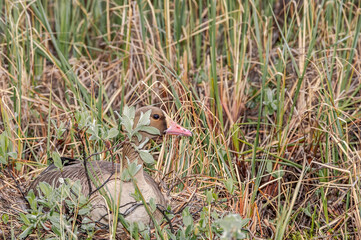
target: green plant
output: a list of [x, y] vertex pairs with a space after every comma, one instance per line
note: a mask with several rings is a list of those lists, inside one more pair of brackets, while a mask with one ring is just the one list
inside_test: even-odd
[[125, 133], [128, 139], [132, 141], [135, 136], [140, 144], [138, 145], [132, 144], [133, 146], [138, 152], [142, 160], [146, 163], [150, 164], [154, 164], [154, 160], [151, 154], [146, 150], [142, 149], [149, 140], [148, 138], [143, 140], [140, 131], [142, 131], [154, 135], [160, 135], [159, 129], [149, 126], [150, 122], [150, 118], [151, 110], [150, 110], [145, 113], [142, 112], [136, 126], [134, 128], [135, 108], [133, 107], [129, 107], [125, 105], [121, 116], [120, 117], [120, 125], [124, 127]]
[[277, 110], [278, 102], [276, 94], [277, 89], [270, 89], [268, 86], [265, 90], [265, 95], [263, 103], [265, 107], [264, 110], [264, 115], [271, 115]]
[[68, 179], [61, 179], [61, 183], [59, 187], [55, 188], [44, 182], [39, 183], [39, 195], [37, 198], [32, 190], [28, 193], [27, 198], [30, 208], [28, 214], [20, 213], [20, 218], [24, 225], [22, 228], [23, 232], [19, 236], [20, 239], [25, 238], [34, 231], [39, 233], [44, 229], [46, 233], [46, 238], [52, 238], [57, 237], [61, 238], [76, 239], [77, 234], [82, 233], [88, 233], [92, 231], [94, 227], [94, 223], [88, 221], [86, 217], [91, 208], [87, 197], [82, 194], [81, 189], [82, 189], [80, 181], [72, 182]]
[[236, 214], [230, 214], [219, 220], [218, 219], [216, 223], [223, 229], [223, 233], [222, 234], [221, 239], [243, 239], [247, 238], [247, 232], [245, 228], [245, 227], [251, 219], [243, 219], [240, 215]]
[[7, 133], [5, 132], [4, 132], [0, 134], [0, 164], [4, 164], [5, 166], [8, 162], [8, 158], [10, 157], [16, 160], [17, 154], [14, 150], [14, 148], [13, 144], [10, 139]]

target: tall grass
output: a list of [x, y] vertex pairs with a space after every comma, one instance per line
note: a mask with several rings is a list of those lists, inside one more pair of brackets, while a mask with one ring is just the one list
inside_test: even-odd
[[[187, 128], [192, 129], [194, 135], [190, 140], [174, 139], [165, 142], [159, 152], [157, 165], [148, 169], [158, 179], [164, 179], [167, 186], [175, 185], [170, 194], [175, 198], [196, 191], [198, 203], [206, 200], [205, 190], [213, 189], [227, 204], [213, 208], [220, 212], [236, 212], [252, 220], [247, 225], [250, 236], [283, 238], [290, 237], [358, 236], [357, 230], [361, 228], [359, 204], [360, 140], [359, 120], [360, 116], [360, 68], [359, 64], [361, 19], [359, 15], [360, 1], [275, 1], [254, 0], [238, 1], [226, 0], [168, 1], [164, 0], [50, 1], [0, 1], [1, 17], [0, 30], [0, 133], [6, 132], [17, 155], [0, 166], [2, 170], [10, 168], [21, 182], [29, 181], [45, 167], [50, 153], [56, 149], [61, 155], [79, 157], [81, 153], [80, 144], [74, 135], [75, 113], [88, 109], [91, 117], [107, 129], [117, 125], [117, 112], [121, 112], [125, 104], [139, 106], [152, 104], [160, 106]], [[106, 149], [105, 143], [93, 144], [87, 143], [87, 154]], [[52, 120], [57, 127], [66, 122], [66, 133], [58, 140]], [[232, 194], [227, 188], [230, 181], [237, 190]]]

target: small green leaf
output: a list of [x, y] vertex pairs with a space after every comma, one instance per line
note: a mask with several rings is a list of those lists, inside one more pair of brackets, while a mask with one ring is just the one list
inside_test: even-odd
[[78, 215], [85, 215], [89, 213], [91, 209], [90, 206], [83, 206], [80, 210], [79, 208]]
[[130, 109], [129, 109], [128, 105], [125, 105], [123, 109], [123, 115], [125, 115], [129, 116]]
[[149, 205], [152, 212], [155, 212], [156, 210], [156, 204], [154, 198], [151, 198], [149, 201]]
[[124, 169], [121, 176], [121, 180], [125, 182], [129, 182], [131, 178], [130, 174], [129, 176], [129, 171], [126, 169]]
[[154, 164], [155, 162], [153, 157], [148, 151], [144, 150], [139, 150], [139, 153], [142, 160], [146, 163], [150, 164]]
[[185, 231], [185, 235], [188, 236], [191, 234], [192, 234], [193, 226], [192, 224], [191, 224], [187, 226]]
[[123, 109], [123, 114], [121, 115], [126, 116], [131, 120], [134, 120], [135, 116], [135, 108], [133, 107], [128, 107], [126, 104]]
[[141, 115], [137, 124], [137, 127], [149, 125], [150, 124], [150, 120], [151, 110], [148, 110], [148, 111], [144, 113], [142, 112], [141, 111]]
[[57, 168], [62, 169], [63, 169], [63, 166], [59, 153], [55, 152], [52, 153], [52, 158], [54, 162], [54, 164]]
[[191, 216], [189, 214], [188, 216], [184, 216], [183, 218], [183, 222], [185, 226], [188, 226], [192, 224], [193, 222], [193, 220]]
[[7, 133], [5, 132], [4, 132], [0, 134], [0, 163], [7, 164], [8, 156], [15, 158], [17, 157], [17, 154], [12, 152], [10, 152], [13, 148], [12, 143], [9, 138]]
[[21, 219], [26, 225], [30, 225], [31, 223], [27, 216], [24, 214], [20, 212], [19, 215]]
[[273, 165], [271, 161], [266, 161], [266, 169], [268, 173], [272, 173], [273, 169], [273, 166], [271, 165]]
[[138, 164], [137, 161], [135, 161], [131, 163], [130, 164], [128, 159], [128, 167], [123, 170], [122, 175], [122, 180], [124, 181], [128, 181], [132, 178], [131, 177], [135, 176], [138, 171], [142, 168], [142, 165]]
[[183, 222], [186, 227], [187, 227], [193, 224], [193, 219], [189, 212], [189, 208], [187, 206], [187, 209], [186, 207], [182, 213]]
[[217, 212], [216, 211], [212, 211], [211, 213], [211, 217], [215, 220], [219, 219], [219, 216]]
[[41, 191], [47, 199], [48, 198], [49, 198], [50, 195], [52, 191], [52, 187], [46, 182], [40, 182], [38, 185]]
[[225, 182], [225, 186], [229, 192], [229, 193], [233, 194], [234, 190], [234, 188], [233, 179], [231, 178], [227, 179]]
[[151, 126], [139, 126], [141, 127], [137, 127], [136, 130], [143, 131], [153, 135], [160, 135], [160, 133], [159, 129], [156, 128]]
[[128, 169], [131, 176], [135, 176], [137, 173], [142, 167], [142, 165], [136, 163], [138, 162], [135, 161], [133, 162], [128, 165]]
[[106, 139], [108, 139], [116, 137], [119, 133], [118, 129], [114, 128], [112, 128], [109, 130], [108, 131]]
[[95, 225], [94, 221], [93, 221], [87, 217], [85, 217], [85, 219], [84, 217], [81, 225], [81, 228], [85, 230], [92, 231], [94, 229]]
[[136, 188], [133, 194], [132, 192], [131, 195], [134, 199], [135, 201], [140, 202], [142, 201], [142, 198], [140, 193]]
[[3, 223], [6, 224], [8, 223], [9, 218], [8, 214], [4, 213], [6, 214], [3, 214], [1, 218]]
[[213, 200], [213, 196], [212, 191], [207, 191], [206, 196], [206, 200], [208, 204], [211, 204]]
[[32, 231], [33, 230], [33, 226], [31, 226], [27, 227], [19, 236], [19, 239], [23, 239], [27, 237]]
[[140, 142], [142, 141], [142, 136], [139, 132], [135, 132], [134, 135], [135, 136], [137, 137], [139, 143]]
[[34, 193], [32, 189], [28, 192], [26, 199], [27, 197], [27, 199], [32, 210], [36, 210], [37, 208], [37, 201], [34, 199], [36, 198]]
[[312, 217], [311, 210], [310, 212], [311, 207], [309, 202], [308, 205], [306, 208], [303, 208], [303, 212], [309, 217]]
[[56, 235], [60, 237], [61, 235], [62, 237], [62, 234], [58, 226], [57, 226], [53, 224], [51, 227], [51, 229]]
[[278, 178], [283, 176], [285, 172], [283, 171], [285, 170], [280, 169], [278, 170], [277, 170], [273, 172], [272, 171], [272, 175], [274, 178]]
[[271, 106], [273, 110], [277, 110], [277, 103], [278, 102], [274, 101], [269, 105]]
[[63, 133], [66, 131], [65, 124], [64, 122], [61, 122], [59, 127], [57, 127], [57, 125], [55, 121], [56, 120], [51, 120], [51, 122], [54, 126], [55, 130], [55, 135], [58, 140], [62, 138]]
[[149, 139], [147, 136], [144, 141], [139, 144], [137, 148], [140, 149], [142, 149], [144, 146], [149, 140]]
[[7, 164], [7, 158], [2, 156], [0, 156], [0, 163], [5, 164]]
[[132, 120], [130, 120], [128, 116], [123, 116], [122, 119], [122, 124], [124, 127], [126, 131], [126, 132], [131, 133], [132, 133], [132, 128], [133, 124]]
[[230, 214], [220, 220], [217, 220], [217, 222], [222, 229], [224, 230], [221, 239], [231, 239], [233, 238], [238, 239], [242, 239], [246, 238], [246, 234], [245, 234], [241, 231], [245, 230], [243, 229], [248, 223], [250, 219], [243, 219], [240, 215], [236, 214]]

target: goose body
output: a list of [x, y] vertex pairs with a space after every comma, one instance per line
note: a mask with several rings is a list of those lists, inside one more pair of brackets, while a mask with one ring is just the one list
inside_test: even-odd
[[[136, 192], [135, 185], [139, 188], [140, 192], [147, 203], [153, 198], [155, 205], [166, 208], [167, 204], [166, 198], [161, 192], [157, 183], [141, 167], [134, 177], [134, 181], [122, 181], [122, 173], [129, 163], [135, 161], [139, 164], [143, 163], [133, 145], [140, 145], [135, 137], [132, 144], [128, 143], [123, 148], [123, 160], [121, 164], [104, 161], [88, 161], [86, 169], [81, 161], [76, 161], [64, 166], [62, 172], [52, 164], [46, 169], [34, 180], [29, 189], [34, 191], [35, 194], [38, 195], [37, 187], [40, 182], [46, 182], [56, 187], [60, 185], [60, 178], [64, 179], [68, 178], [73, 181], [80, 180], [83, 194], [88, 196], [91, 191], [90, 201], [92, 206], [90, 213], [90, 217], [93, 221], [110, 226], [113, 220], [113, 213], [111, 212], [107, 203], [107, 198], [113, 199], [111, 202], [119, 209], [119, 213], [123, 215], [125, 219], [131, 222], [141, 222], [145, 224], [152, 224], [151, 219], [143, 205], [135, 199], [134, 194]], [[183, 128], [170, 119], [161, 109], [154, 107], [144, 107], [136, 110], [134, 121], [134, 126], [145, 112], [151, 111], [150, 120], [150, 126], [157, 128], [161, 135], [165, 134], [183, 136], [192, 136], [191, 132]], [[158, 223], [163, 217], [162, 213], [156, 208], [152, 215]], [[153, 138], [160, 137], [146, 132], [140, 132], [142, 137]], [[87, 174], [92, 178], [90, 192]]]

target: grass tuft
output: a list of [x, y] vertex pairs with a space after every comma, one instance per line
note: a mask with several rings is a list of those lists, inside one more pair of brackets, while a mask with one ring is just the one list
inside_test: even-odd
[[[360, 1], [289, 1], [277, 0], [215, 1], [116, 0], [98, 1], [5, 1], [0, 2], [0, 239], [17, 238], [21, 232], [20, 213], [27, 214], [16, 183], [23, 189], [48, 165], [47, 161], [53, 151], [63, 156], [78, 158], [82, 156], [81, 143], [77, 139], [75, 131], [81, 112], [106, 131], [117, 127], [118, 117], [125, 105], [137, 106], [153, 105], [162, 107], [176, 120], [195, 134], [189, 140], [174, 138], [165, 140], [161, 148], [153, 144], [157, 164], [147, 169], [170, 197], [174, 214], [171, 222], [178, 231], [173, 238], [197, 236], [211, 239], [223, 236], [254, 238], [360, 238], [361, 218], [359, 207], [360, 195], [360, 107]], [[85, 139], [86, 154], [107, 150], [106, 144]], [[165, 237], [169, 230], [165, 225], [159, 225], [156, 230], [159, 236]], [[242, 219], [242, 225], [227, 228], [232, 219]], [[138, 227], [132, 226], [136, 236], [144, 237]], [[41, 238], [43, 233], [34, 231], [32, 237]], [[105, 153], [98, 158], [111, 160], [109, 154]]]

